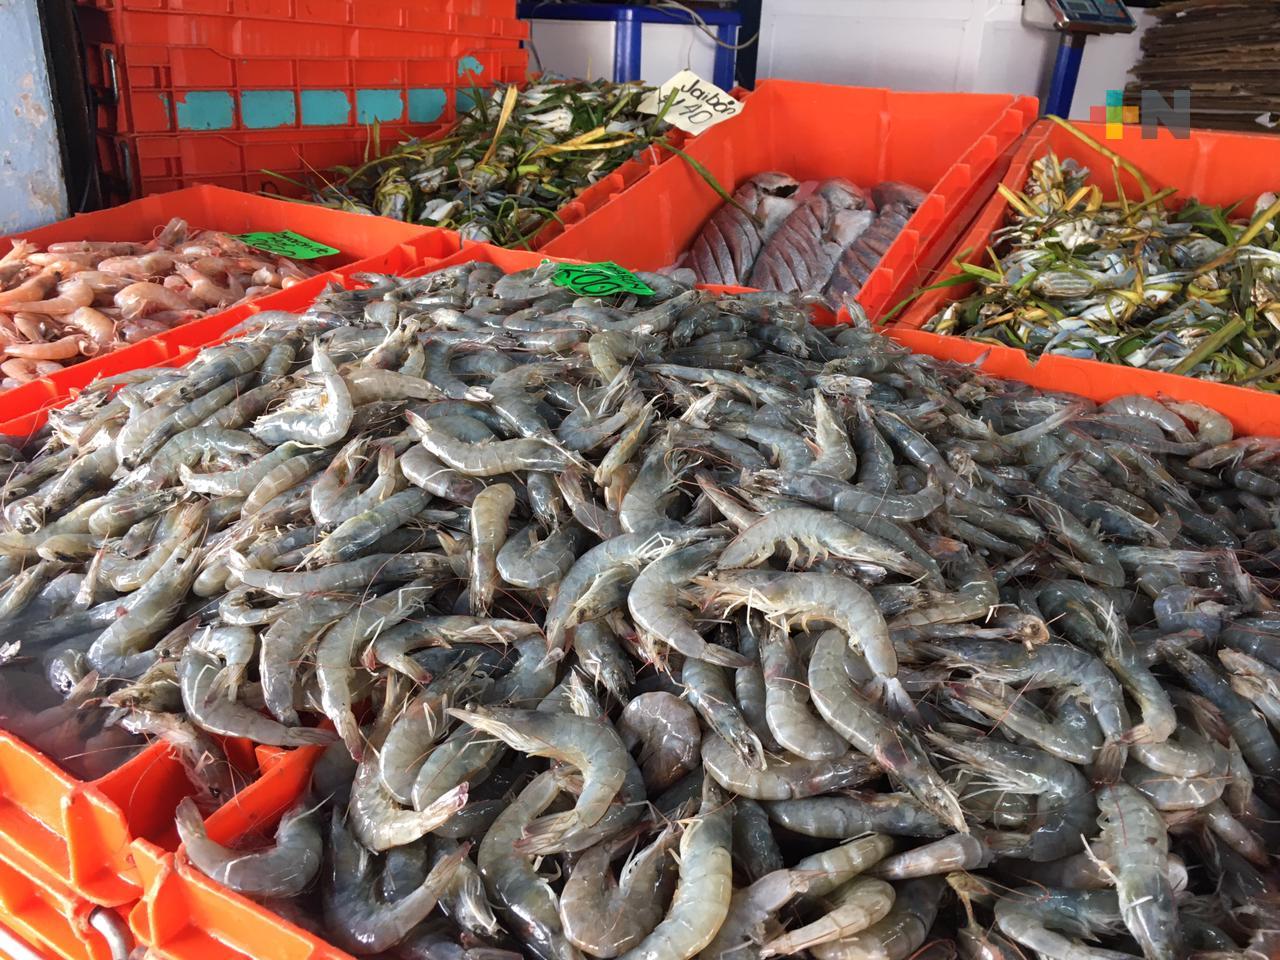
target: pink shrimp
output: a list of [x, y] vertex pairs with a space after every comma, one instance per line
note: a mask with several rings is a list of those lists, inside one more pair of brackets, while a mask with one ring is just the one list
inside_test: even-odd
[[73, 311], [66, 319], [68, 325], [81, 331], [90, 337], [96, 344], [107, 349], [115, 340], [115, 323], [106, 315], [90, 306], [86, 306]]
[[185, 242], [190, 231], [188, 224], [182, 218], [174, 217], [166, 224], [149, 243], [145, 244], [138, 252], [151, 250], [171, 248], [179, 243]]
[[135, 256], [112, 257], [102, 260], [98, 265], [99, 271], [140, 279], [165, 274], [172, 268], [174, 260], [173, 255], [166, 251], [158, 250]]
[[185, 310], [164, 310], [156, 311], [148, 315], [146, 319], [149, 322], [155, 322], [163, 325], [167, 328], [177, 326], [190, 321], [205, 316], [205, 312], [193, 308]]
[[234, 277], [228, 276], [228, 286], [219, 285], [215, 280], [191, 265], [179, 263], [175, 265], [176, 271], [190, 284], [192, 296], [212, 307], [234, 303], [243, 297], [243, 288]]
[[31, 277], [18, 286], [6, 291], [0, 292], [0, 310], [11, 304], [20, 304], [43, 298], [47, 293], [58, 282], [60, 275], [56, 270], [46, 268], [39, 273]]
[[85, 241], [63, 241], [49, 244], [46, 248], [47, 252], [57, 254], [69, 254], [96, 253], [107, 256], [136, 254], [143, 252], [143, 245], [133, 242]]
[[133, 319], [160, 309], [181, 311], [191, 309], [192, 305], [184, 296], [160, 284], [142, 281], [130, 285], [116, 294], [114, 298], [115, 305], [121, 308], [127, 318]]
[[58, 315], [70, 313], [79, 308], [91, 305], [96, 297], [92, 286], [74, 278], [59, 285], [59, 296], [53, 298], [0, 304], [0, 310], [12, 313], [25, 312]]
[[12, 358], [0, 362], [0, 371], [8, 378], [16, 380], [20, 383], [26, 383], [37, 379], [40, 374], [36, 371], [34, 362], [26, 359]]
[[6, 264], [27, 259], [31, 256], [30, 255], [38, 250], [37, 246], [29, 241], [21, 239], [16, 239], [12, 241], [11, 247], [0, 259], [0, 264]]
[[120, 337], [127, 343], [134, 343], [170, 329], [168, 325], [149, 318], [139, 318], [123, 322], [119, 328]]
[[74, 274], [74, 279], [90, 286], [97, 295], [113, 295], [133, 282], [130, 278], [116, 274], [94, 269], [84, 269]]
[[55, 254], [47, 252], [32, 253], [27, 259], [27, 265], [52, 269], [66, 276], [88, 269], [93, 269], [102, 258], [100, 254], [93, 253], [71, 254]]
[[13, 314], [11, 318], [14, 327], [21, 340], [33, 342], [39, 342], [44, 340], [48, 331], [48, 317], [36, 314], [23, 312]]
[[27, 343], [16, 343], [5, 345], [2, 351], [10, 356], [34, 360], [65, 360], [82, 356], [92, 356], [98, 352], [99, 347], [92, 339], [78, 335], [71, 335], [49, 342]]

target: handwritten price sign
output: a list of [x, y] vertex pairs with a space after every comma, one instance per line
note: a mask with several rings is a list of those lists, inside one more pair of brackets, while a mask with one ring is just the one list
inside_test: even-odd
[[276, 232], [252, 232], [235, 237], [251, 247], [293, 259], [300, 260], [315, 259], [339, 253], [339, 249], [319, 243], [287, 230]]
[[584, 265], [562, 265], [551, 278], [553, 284], [564, 287], [581, 296], [600, 297], [626, 293], [644, 296], [651, 295], [655, 292], [631, 272], [611, 261]]
[[659, 87], [657, 91], [647, 95], [637, 108], [642, 112], [657, 115], [674, 91], [674, 100], [663, 117], [678, 128], [692, 134], [696, 134], [736, 115], [743, 109], [743, 104], [716, 86], [688, 70], [683, 70]]

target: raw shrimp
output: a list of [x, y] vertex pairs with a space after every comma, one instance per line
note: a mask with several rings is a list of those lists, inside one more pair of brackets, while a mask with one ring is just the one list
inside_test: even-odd
[[208, 731], [229, 737], [246, 737], [258, 743], [289, 747], [329, 743], [335, 737], [327, 730], [285, 726], [238, 702], [232, 702], [216, 695], [215, 682], [221, 671], [218, 661], [189, 646], [182, 654], [179, 675], [184, 709], [194, 722]]
[[842, 787], [853, 786], [871, 779], [879, 773], [879, 769], [872, 763], [853, 753], [832, 760], [812, 761], [795, 759], [768, 763], [763, 770], [750, 769], [719, 735], [703, 738], [702, 757], [706, 772], [727, 790], [758, 800], [786, 800], [815, 796]]
[[340, 948], [361, 955], [380, 953], [395, 946], [429, 915], [447, 888], [469, 848], [464, 844], [453, 854], [438, 861], [420, 886], [392, 905], [377, 899], [375, 882], [367, 853], [343, 826], [339, 810], [334, 810], [329, 829], [329, 857], [322, 878], [321, 892], [326, 928]]
[[861, 957], [876, 960], [905, 960], [914, 955], [925, 941], [936, 916], [944, 888], [942, 879], [931, 877], [906, 881], [896, 888], [892, 908], [884, 918], [852, 936], [817, 945], [811, 951], [816, 960], [856, 960]]
[[692, 617], [678, 604], [678, 591], [710, 563], [723, 545], [722, 541], [708, 541], [677, 549], [648, 563], [640, 572], [627, 595], [627, 605], [636, 626], [686, 656], [729, 667], [743, 666], [747, 662], [741, 655], [705, 641], [691, 623]]
[[560, 914], [565, 936], [575, 946], [594, 957], [612, 958], [634, 947], [650, 934], [663, 918], [665, 904], [674, 888], [676, 879], [675, 865], [669, 854], [680, 832], [674, 827], [667, 827], [652, 842], [629, 858], [616, 880], [610, 867], [613, 849], [607, 842], [588, 849], [576, 862], [560, 896]]
[[843, 631], [850, 645], [862, 653], [876, 676], [876, 686], [884, 695], [889, 708], [907, 714], [913, 710], [912, 702], [897, 677], [897, 660], [884, 619], [870, 594], [853, 580], [834, 574], [789, 574], [766, 572], [734, 572], [695, 579], [711, 601], [728, 610], [743, 605], [760, 610], [786, 624], [799, 620], [804, 626], [815, 620], [829, 622]]
[[642, 745], [637, 760], [641, 764], [646, 786], [651, 790], [666, 789], [687, 772], [698, 766], [701, 735], [696, 713], [687, 703], [668, 693], [655, 691], [639, 695], [628, 702], [617, 722], [619, 732], [626, 747], [633, 750], [638, 743]]
[[808, 675], [810, 695], [817, 710], [830, 726], [856, 748], [881, 765], [885, 771], [898, 780], [928, 809], [959, 832], [967, 832], [963, 813], [953, 792], [938, 774], [918, 741], [898, 725], [878, 712], [863, 698], [850, 679], [846, 664], [852, 656], [840, 631], [826, 631], [819, 639], [811, 657]]
[[920, 576], [925, 571], [890, 545], [833, 516], [829, 512], [806, 508], [775, 510], [746, 528], [721, 553], [716, 565], [721, 569], [759, 566], [782, 545], [788, 548], [790, 566], [806, 566], [829, 557], [878, 565], [908, 576]]
[[864, 930], [887, 915], [894, 903], [894, 888], [883, 881], [867, 877], [852, 880], [831, 893], [830, 900], [834, 906], [831, 911], [812, 923], [791, 931], [764, 944], [761, 953], [762, 957], [785, 956], [826, 943], [847, 938]]
[[489, 894], [506, 914], [510, 923], [524, 941], [535, 945], [539, 952], [556, 960], [582, 960], [582, 954], [565, 938], [558, 900], [550, 885], [538, 875], [529, 859], [514, 847], [525, 828], [554, 802], [564, 785], [563, 775], [553, 770], [539, 774], [500, 815], [486, 834], [479, 848], [477, 862]]
[[470, 595], [471, 613], [478, 616], [488, 616], [499, 578], [497, 559], [506, 537], [509, 517], [515, 503], [515, 492], [509, 485], [499, 483], [486, 488], [476, 496], [471, 506], [471, 531], [472, 541], [470, 567]]
[[175, 812], [175, 822], [187, 856], [203, 873], [238, 893], [259, 897], [291, 897], [302, 893], [311, 883], [320, 868], [322, 857], [322, 839], [315, 809], [300, 803], [284, 813], [277, 827], [273, 846], [251, 852], [232, 850], [210, 839], [207, 834], [204, 822], [194, 802], [188, 797], [180, 801]]
[[1119, 908], [1128, 929], [1141, 946], [1146, 960], [1164, 960], [1180, 954], [1180, 935], [1173, 893], [1166, 874], [1166, 863], [1169, 851], [1166, 827], [1159, 815], [1139, 793], [1129, 785], [1121, 783], [1101, 788], [1097, 798], [1103, 839], [1110, 845], [1109, 868], [1114, 877]]
[[577, 767], [583, 775], [583, 785], [573, 811], [541, 818], [527, 825], [524, 835], [517, 845], [520, 849], [537, 853], [555, 852], [563, 841], [577, 830], [590, 827], [599, 821], [620, 789], [634, 763], [617, 732], [608, 724], [592, 719], [526, 710], [476, 708], [471, 710], [450, 709], [450, 714], [476, 728], [499, 738], [514, 748], [533, 755], [552, 757]]
[[685, 829], [680, 839], [679, 877], [670, 907], [661, 922], [638, 944], [621, 955], [622, 960], [690, 960], [711, 942], [728, 914], [733, 889], [731, 855], [732, 807], [713, 790], [707, 790], [698, 816]]

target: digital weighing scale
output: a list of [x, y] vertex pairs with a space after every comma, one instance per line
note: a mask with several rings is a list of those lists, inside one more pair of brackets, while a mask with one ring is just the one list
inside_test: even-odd
[[1061, 37], [1048, 96], [1044, 105], [1044, 113], [1065, 117], [1069, 115], [1086, 40], [1089, 36], [1112, 33], [1130, 33], [1136, 29], [1136, 23], [1122, 0], [1025, 0], [1022, 15], [1023, 24], [1037, 28], [1060, 31]]

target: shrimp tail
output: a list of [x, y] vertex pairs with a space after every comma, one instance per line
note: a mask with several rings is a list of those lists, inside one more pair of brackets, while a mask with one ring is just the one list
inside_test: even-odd
[[702, 653], [702, 659], [717, 665], [734, 669], [747, 666], [750, 662], [747, 658], [736, 652], [712, 643], [707, 643]]
[[1127, 757], [1127, 747], [1123, 737], [1108, 738], [1098, 751], [1097, 757], [1093, 770], [1093, 778], [1096, 783], [1114, 783], [1119, 781], [1121, 770]]
[[521, 838], [515, 845], [520, 852], [534, 855], [554, 852], [564, 849], [564, 840], [585, 826], [574, 810], [570, 810], [563, 813], [540, 817], [526, 827]]
[[[346, 711], [330, 718], [353, 759], [358, 763], [363, 760], [365, 746], [364, 739], [353, 713]], [[292, 739], [311, 744], [328, 743], [334, 738], [331, 732], [310, 728], [294, 728]], [[323, 736], [325, 739], [311, 739], [309, 735]]]
[[180, 834], [189, 834], [197, 836], [205, 836], [204, 820], [193, 798], [189, 796], [181, 800], [175, 810], [174, 818]]
[[[332, 731], [316, 728], [293, 727], [288, 735], [289, 746], [324, 746], [333, 742], [336, 738]], [[363, 751], [363, 743], [360, 750]]]
[[877, 677], [871, 681], [868, 691], [872, 699], [877, 701], [883, 698], [885, 710], [892, 718], [910, 723], [918, 726], [921, 719], [914, 702], [897, 677]]

